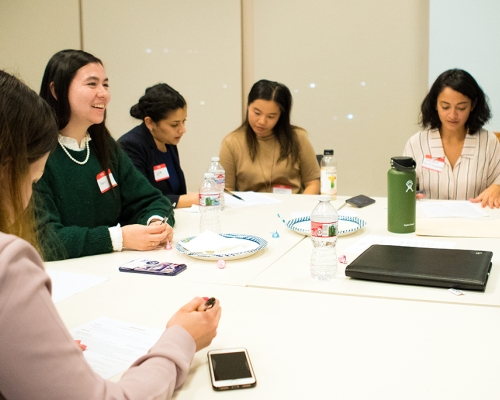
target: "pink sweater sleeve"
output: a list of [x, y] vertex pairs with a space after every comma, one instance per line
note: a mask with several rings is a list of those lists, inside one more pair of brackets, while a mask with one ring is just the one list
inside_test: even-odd
[[189, 333], [179, 326], [172, 327], [165, 331], [149, 352], [134, 363], [132, 367], [124, 373], [120, 381], [115, 383], [104, 380], [92, 370], [85, 360], [81, 351], [76, 345], [57, 312], [50, 296], [51, 282], [43, 267], [42, 261], [34, 248], [24, 241], [13, 236], [0, 233], [0, 395], [10, 400], [21, 399], [163, 399], [170, 398], [175, 388], [179, 387], [185, 380], [195, 352], [195, 343]]

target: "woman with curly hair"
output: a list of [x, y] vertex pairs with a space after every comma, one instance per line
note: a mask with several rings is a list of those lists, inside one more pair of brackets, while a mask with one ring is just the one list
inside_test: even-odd
[[444, 72], [437, 78], [423, 102], [421, 108], [421, 123], [423, 130], [411, 137], [405, 146], [404, 155], [413, 157], [417, 164], [416, 171], [420, 198], [459, 200], [469, 200], [475, 203], [481, 203], [482, 207], [500, 208], [500, 143], [493, 133], [482, 128], [492, 116], [484, 92], [469, 73], [460, 69], [452, 69]]

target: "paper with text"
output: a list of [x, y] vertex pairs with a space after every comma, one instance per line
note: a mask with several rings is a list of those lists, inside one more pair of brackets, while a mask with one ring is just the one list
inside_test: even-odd
[[254, 192], [232, 192], [244, 200], [240, 200], [226, 193], [225, 196], [225, 205], [232, 208], [239, 208], [259, 205], [279, 203], [283, 201], [273, 197], [267, 196], [263, 194]]
[[457, 217], [468, 218], [487, 217], [488, 215], [485, 211], [481, 209], [481, 205], [472, 203], [468, 201], [459, 201], [455, 200], [441, 201], [424, 201], [426, 200], [417, 202], [419, 209], [424, 212], [425, 216], [431, 218], [452, 218]]
[[72, 336], [76, 340], [81, 340], [81, 343], [87, 346], [86, 350], [83, 353], [87, 361], [95, 372], [105, 379], [108, 379], [129, 368], [134, 361], [146, 353], [157, 342], [163, 331], [105, 317], [100, 317], [70, 331]]

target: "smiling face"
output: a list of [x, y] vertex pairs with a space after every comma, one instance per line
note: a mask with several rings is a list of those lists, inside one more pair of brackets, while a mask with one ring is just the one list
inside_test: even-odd
[[85, 130], [92, 125], [102, 123], [104, 119], [105, 110], [110, 100], [109, 85], [104, 67], [98, 63], [90, 63], [79, 69], [72, 80], [68, 90], [68, 98], [71, 110], [70, 124], [85, 127]]
[[177, 145], [186, 131], [186, 127], [185, 127], [187, 115], [187, 107], [179, 108], [169, 113], [167, 117], [155, 123], [150, 117], [145, 117], [145, 123], [154, 138], [159, 150], [164, 151], [165, 149], [165, 145]]
[[248, 123], [257, 137], [266, 137], [273, 134], [273, 130], [281, 115], [280, 109], [277, 103], [271, 100], [267, 100], [257, 99], [248, 106]]
[[465, 129], [465, 125], [473, 108], [471, 99], [461, 93], [454, 90], [449, 87], [445, 87], [439, 95], [437, 99], [437, 109], [442, 128], [448, 131], [464, 133]]

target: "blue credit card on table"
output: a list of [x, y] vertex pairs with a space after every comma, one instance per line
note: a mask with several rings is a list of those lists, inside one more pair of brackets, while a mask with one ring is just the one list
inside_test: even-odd
[[187, 268], [186, 264], [178, 264], [167, 262], [162, 262], [154, 260], [144, 259], [140, 259], [138, 260], [134, 260], [120, 266], [119, 269], [122, 272], [127, 272], [144, 273], [169, 276], [174, 276], [185, 270]]

